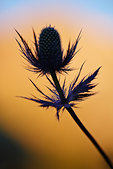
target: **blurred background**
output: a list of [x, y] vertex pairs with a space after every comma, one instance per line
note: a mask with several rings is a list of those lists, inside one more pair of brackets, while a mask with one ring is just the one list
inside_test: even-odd
[[24, 67], [25, 60], [20, 55], [19, 48], [15, 40], [18, 36], [15, 32], [14, 27], [18, 30], [26, 40], [31, 48], [33, 47], [33, 39], [32, 28], [34, 28], [38, 39], [41, 29], [51, 24], [57, 29], [61, 36], [62, 48], [64, 49], [64, 53], [66, 52], [69, 40], [73, 43], [76, 39], [79, 32], [82, 27], [82, 37], [77, 48], [81, 48], [80, 52], [75, 57], [70, 65], [76, 69], [68, 74], [59, 75], [62, 79], [66, 76], [67, 85], [75, 78], [82, 63], [86, 60], [83, 70], [80, 77], [81, 78], [89, 73], [91, 73], [100, 66], [102, 66], [98, 76], [94, 81], [99, 85], [94, 89], [97, 93], [96, 95], [78, 104], [78, 108], [74, 110], [83, 123], [96, 139], [111, 159], [113, 162], [113, 1], [111, 0], [84, 0], [59, 0], [55, 1], [49, 0], [0, 0], [0, 75], [1, 79], [0, 84], [0, 163], [1, 169], [19, 168], [30, 169], [85, 169], [107, 169], [109, 168], [106, 163], [95, 148], [81, 131], [67, 112], [68, 111], [60, 112], [60, 121], [58, 122], [56, 118], [56, 110], [51, 108], [47, 110], [39, 107], [37, 104], [29, 101], [18, 98], [15, 96], [25, 96], [29, 97], [32, 93], [38, 97], [40, 96], [30, 82], [28, 78], [30, 78], [43, 90], [47, 93], [46, 89], [46, 85], [50, 85], [44, 77], [37, 78], [37, 75], [27, 71]]

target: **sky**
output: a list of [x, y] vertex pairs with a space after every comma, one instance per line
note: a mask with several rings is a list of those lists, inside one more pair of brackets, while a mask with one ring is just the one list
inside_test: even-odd
[[59, 1], [54, 1], [54, 2], [50, 0], [46, 0], [45, 2], [45, 0], [39, 1], [34, 0], [33, 2], [29, 0], [25, 0], [21, 1], [23, 0], [18, 1], [12, 0], [8, 1], [10, 0], [4, 0], [3, 2], [3, 0], [0, 2], [1, 4], [1, 9], [2, 11], [6, 9], [12, 8], [23, 5], [25, 6], [26, 4], [30, 5], [28, 4], [32, 4], [34, 3], [39, 5], [44, 4], [45, 6], [45, 3], [49, 5], [51, 5], [51, 3], [56, 4], [64, 4], [64, 2], [70, 6], [75, 5], [83, 6], [83, 7], [88, 9], [97, 11], [101, 13], [104, 13], [113, 15], [113, 4], [112, 0], [97, 0], [93, 1], [87, 0], [86, 1], [80, 0], [79, 1], [75, 0], [69, 0], [71, 1], [65, 0], [66, 1], [62, 0], [62, 1], [57, 0]]
[[15, 40], [18, 37], [14, 29], [14, 28], [18, 30], [26, 40], [31, 48], [33, 47], [33, 39], [32, 28], [34, 28], [38, 39], [41, 29], [50, 24], [56, 28], [60, 34], [61, 38], [62, 47], [65, 53], [67, 49], [68, 43], [71, 40], [71, 44], [75, 41], [80, 30], [82, 29], [82, 37], [77, 48], [81, 48], [80, 52], [76, 55], [71, 64], [71, 66], [76, 69], [67, 75], [66, 74], [60, 75], [61, 80], [66, 77], [67, 86], [74, 79], [82, 63], [86, 60], [83, 70], [79, 79], [92, 72], [100, 66], [102, 66], [98, 76], [95, 81], [98, 85], [94, 90], [96, 94], [83, 102], [79, 103], [78, 107], [75, 111], [83, 123], [97, 140], [113, 161], [113, 131], [112, 133], [113, 125], [113, 106], [112, 102], [113, 98], [113, 80], [112, 76], [113, 68], [113, 0], [95, 0], [90, 1], [86, 0], [85, 1], [81, 0], [59, 0], [55, 1], [49, 0], [27, 0], [19, 1], [9, 0], [0, 0], [0, 55], [1, 59], [0, 66], [0, 71], [1, 81], [0, 92], [1, 96], [0, 101], [1, 116], [0, 121], [2, 133], [3, 132], [7, 134], [30, 152], [34, 154], [36, 160], [33, 164], [37, 166], [37, 158], [40, 162], [40, 169], [49, 168], [67, 168], [74, 169], [76, 166], [78, 169], [85, 168], [92, 168], [101, 169], [108, 167], [98, 152], [86, 137], [80, 130], [66, 111], [60, 113], [60, 121], [58, 122], [56, 118], [56, 110], [51, 108], [49, 109], [43, 109], [36, 104], [28, 101], [17, 98], [16, 96], [30, 96], [32, 93], [38, 97], [41, 97], [33, 87], [28, 78], [30, 78], [43, 90], [48, 93], [46, 89], [46, 85], [49, 85], [45, 77], [40, 77], [24, 69], [24, 63], [26, 63], [20, 55], [19, 48]]

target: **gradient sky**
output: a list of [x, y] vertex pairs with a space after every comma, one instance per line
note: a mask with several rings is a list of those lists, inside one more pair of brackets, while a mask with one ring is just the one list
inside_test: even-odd
[[113, 111], [113, 80], [112, 76], [113, 72], [113, 0], [98, 0], [92, 1], [84, 0], [59, 0], [55, 1], [49, 0], [22, 0], [18, 1], [14, 0], [0, 0], [0, 58], [1, 56], [0, 69], [1, 83], [0, 92], [1, 96], [0, 101], [1, 116], [0, 121], [2, 130], [8, 133], [20, 143], [32, 151], [49, 157], [53, 156], [53, 161], [55, 161], [55, 156], [62, 161], [68, 158], [66, 165], [69, 166], [72, 159], [72, 165], [70, 169], [74, 168], [75, 159], [77, 168], [77, 169], [82, 168], [82, 162], [84, 167], [100, 169], [107, 168], [104, 162], [97, 151], [88, 140], [76, 125], [66, 111], [60, 113], [61, 119], [59, 123], [57, 120], [55, 115], [56, 109], [43, 109], [37, 106], [39, 105], [14, 97], [19, 95], [26, 96], [30, 96], [31, 93], [39, 96], [28, 79], [29, 76], [42, 90], [46, 91], [45, 83], [49, 85], [44, 77], [36, 78], [38, 77], [30, 72], [27, 72], [24, 68], [24, 61], [20, 55], [17, 45], [15, 41], [15, 37], [18, 38], [13, 28], [15, 28], [22, 34], [32, 48], [33, 42], [32, 31], [32, 27], [34, 28], [38, 38], [41, 29], [47, 25], [52, 24], [59, 32], [61, 36], [62, 47], [64, 48], [64, 52], [66, 51], [69, 40], [73, 43], [82, 27], [82, 37], [79, 46], [81, 50], [74, 59], [71, 66], [77, 69], [66, 76], [68, 85], [74, 78], [81, 64], [86, 60], [84, 68], [80, 78], [94, 71], [97, 67], [102, 66], [99, 74], [95, 81], [99, 85], [94, 89], [97, 93], [96, 95], [86, 100], [82, 103], [79, 103], [79, 108], [74, 110], [86, 126], [104, 148], [109, 156], [113, 159]]
[[111, 15], [113, 15], [113, 1], [111, 0], [97, 0], [93, 1], [87, 0], [86, 1], [80, 0], [79, 1], [75, 0], [69, 0], [71, 1], [65, 0], [66, 1], [62, 0], [63, 1], [58, 0], [53, 2], [52, 0], [45, 0], [47, 1], [43, 0], [42, 1], [38, 0], [40, 1], [33, 0], [35, 1], [25, 0], [18, 0], [20, 1], [14, 0], [5, 0], [0, 2], [1, 9], [2, 11], [9, 8], [13, 8], [19, 6], [29, 4], [27, 5], [35, 3], [36, 5], [40, 5], [43, 4], [43, 5], [47, 4], [51, 6], [51, 3], [58, 4], [62, 5], [64, 2], [70, 6], [76, 5], [80, 7], [82, 7], [82, 6], [87, 9], [91, 10], [95, 10], [97, 13], [97, 11], [101, 13], [105, 13]]

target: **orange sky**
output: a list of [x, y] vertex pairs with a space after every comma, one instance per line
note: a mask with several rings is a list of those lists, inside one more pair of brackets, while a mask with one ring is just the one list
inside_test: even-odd
[[[53, 154], [57, 156], [66, 157], [72, 156], [73, 157], [90, 158], [92, 155], [91, 162], [96, 161], [94, 167], [100, 167], [98, 159], [102, 160], [99, 154], [86, 137], [80, 130], [73, 121], [73, 120], [66, 111], [60, 113], [60, 122], [57, 121], [55, 114], [56, 110], [51, 108], [47, 110], [41, 108], [35, 103], [17, 98], [18, 95], [27, 96], [31, 94], [39, 95], [37, 93], [28, 79], [29, 76], [41, 89], [45, 90], [45, 85], [48, 83], [44, 77], [37, 78], [37, 76], [25, 70], [23, 64], [24, 61], [20, 55], [15, 39], [17, 36], [13, 28], [15, 28], [22, 34], [31, 47], [32, 45], [32, 27], [34, 27], [38, 37], [41, 30], [44, 26], [51, 24], [56, 27], [60, 34], [63, 48], [65, 53], [69, 41], [74, 42], [81, 28], [83, 28], [82, 35], [78, 48], [83, 47], [73, 60], [72, 66], [78, 69], [82, 63], [86, 60], [83, 70], [81, 74], [81, 78], [85, 75], [94, 71], [97, 67], [102, 66], [98, 76], [94, 82], [99, 84], [94, 90], [98, 93], [82, 103], [79, 103], [79, 108], [74, 110], [75, 111], [84, 124], [108, 153], [109, 155], [113, 154], [113, 110], [113, 80], [112, 76], [113, 70], [113, 22], [111, 22], [111, 16], [93, 11], [82, 10], [82, 12], [73, 8], [68, 10], [68, 5], [58, 7], [60, 3], [53, 8], [44, 6], [44, 12], [42, 12], [42, 6], [39, 6], [39, 10], [33, 9], [33, 4], [28, 6], [20, 6], [2, 11], [0, 19], [2, 24], [0, 32], [0, 54], [1, 58], [0, 67], [1, 85], [0, 89], [1, 97], [0, 101], [1, 115], [0, 121], [2, 129], [7, 132], [23, 145], [32, 150], [38, 152], [38, 151], [46, 153]], [[75, 76], [78, 70], [69, 73], [69, 75], [65, 75], [68, 85]], [[86, 155], [82, 152], [87, 151]]]

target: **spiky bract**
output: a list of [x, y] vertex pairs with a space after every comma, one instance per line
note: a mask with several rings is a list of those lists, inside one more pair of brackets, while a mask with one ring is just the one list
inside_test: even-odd
[[94, 94], [95, 93], [91, 92], [91, 88], [92, 90], [96, 85], [91, 82], [95, 79], [99, 71], [100, 67], [92, 74], [86, 78], [85, 76], [77, 85], [77, 82], [80, 75], [83, 65], [82, 63], [82, 65], [78, 74], [78, 75], [74, 81], [70, 84], [69, 88], [66, 87], [65, 79], [64, 82], [62, 86], [62, 90], [66, 99], [66, 104], [62, 103], [62, 102], [56, 89], [56, 87], [48, 77], [49, 76], [46, 76], [53, 88], [52, 89], [48, 87], [47, 87], [51, 93], [51, 96], [48, 96], [41, 91], [34, 83], [32, 80], [30, 80], [35, 87], [38, 91], [40, 93], [44, 96], [45, 99], [43, 100], [38, 98], [34, 96], [33, 98], [25, 97], [21, 97], [35, 102], [36, 102], [40, 104], [40, 106], [45, 107], [53, 107], [57, 109], [57, 117], [59, 120], [59, 112], [62, 107], [66, 108], [66, 106], [70, 106], [75, 107], [78, 101], [81, 101], [90, 96]]

